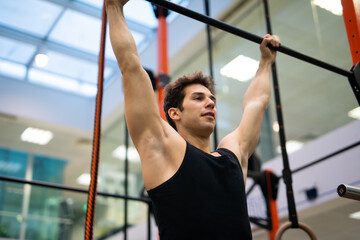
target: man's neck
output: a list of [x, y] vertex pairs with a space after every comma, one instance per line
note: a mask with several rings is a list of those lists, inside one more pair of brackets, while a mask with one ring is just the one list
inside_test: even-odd
[[208, 137], [203, 137], [190, 134], [188, 132], [180, 131], [179, 134], [188, 142], [192, 145], [200, 149], [205, 152], [210, 153], [211, 153], [211, 147], [210, 140], [210, 136]]

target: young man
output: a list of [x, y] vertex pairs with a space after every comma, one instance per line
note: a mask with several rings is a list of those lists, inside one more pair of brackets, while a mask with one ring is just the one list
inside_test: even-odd
[[210, 136], [214, 129], [217, 115], [215, 97], [213, 93], [213, 81], [199, 73], [181, 78], [175, 83], [170, 84], [166, 89], [167, 95], [164, 105], [168, 119], [172, 126], [161, 119], [151, 83], [146, 72], [141, 65], [134, 40], [125, 22], [123, 14], [123, 7], [127, 0], [105, 0], [109, 20], [111, 42], [122, 74], [125, 99], [125, 113], [130, 135], [139, 153], [141, 160], [143, 177], [145, 186], [154, 204], [154, 209], [159, 225], [160, 239], [252, 239], [247, 210], [244, 184], [246, 180], [248, 159], [255, 149], [258, 139], [264, 113], [269, 103], [271, 85], [269, 70], [276, 56], [275, 52], [266, 47], [268, 43], [278, 48], [279, 42], [275, 36], [266, 35], [260, 46], [261, 57], [258, 71], [244, 97], [243, 106], [243, 117], [238, 127], [221, 141], [216, 152], [211, 152], [210, 143]]

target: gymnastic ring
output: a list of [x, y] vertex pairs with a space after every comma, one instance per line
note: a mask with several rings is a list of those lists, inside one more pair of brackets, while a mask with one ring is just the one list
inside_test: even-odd
[[[317, 240], [317, 238], [313, 231], [310, 228], [310, 227], [303, 223], [299, 222], [298, 224], [300, 229], [304, 230], [309, 236], [311, 239], [312, 240]], [[292, 224], [291, 222], [288, 222], [279, 228], [279, 229], [276, 234], [275, 239], [276, 240], [280, 240], [283, 234], [287, 229], [291, 228]]]

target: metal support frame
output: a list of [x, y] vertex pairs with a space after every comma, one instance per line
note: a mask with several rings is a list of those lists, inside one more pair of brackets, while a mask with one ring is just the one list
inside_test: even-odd
[[158, 39], [157, 43], [158, 59], [158, 71], [159, 75], [156, 80], [157, 99], [158, 103], [159, 110], [161, 118], [166, 121], [166, 118], [163, 106], [164, 98], [164, 83], [162, 80], [166, 81], [170, 79], [164, 79], [164, 75], [168, 76], [169, 71], [168, 62], [168, 38], [167, 21], [166, 19], [169, 13], [168, 9], [159, 6], [153, 5], [155, 15], [158, 20], [158, 26], [157, 33]]
[[[212, 41], [210, 25], [207, 24], [206, 26], [207, 38], [208, 51], [209, 67], [210, 75], [214, 80], [213, 61], [213, 52]], [[215, 124], [215, 127], [213, 133], [213, 143], [214, 149], [217, 149], [218, 144], [217, 129], [217, 124]], [[209, 16], [210, 16], [210, 5], [209, 0], [204, 0], [205, 10], [206, 15]]]
[[253, 184], [247, 192], [248, 196], [257, 184], [260, 188], [266, 203], [267, 215], [266, 219], [254, 217], [249, 217], [250, 221], [258, 226], [265, 229], [269, 231], [269, 240], [273, 240], [277, 231], [279, 227], [279, 220], [277, 212], [277, 206], [276, 202], [278, 190], [278, 186], [279, 178], [270, 170], [266, 170], [262, 172], [257, 172], [249, 171], [248, 176], [254, 180]]
[[356, 97], [358, 104], [360, 105], [360, 63], [360, 0], [343, 0], [341, 1], [343, 8], [343, 17], [346, 29], [349, 45], [350, 51], [352, 56], [353, 66], [350, 70], [352, 74], [348, 78], [349, 82]]

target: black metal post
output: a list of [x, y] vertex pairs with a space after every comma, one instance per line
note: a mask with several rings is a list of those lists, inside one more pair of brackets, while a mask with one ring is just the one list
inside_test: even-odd
[[[287, 198], [289, 215], [289, 219], [292, 223], [292, 227], [296, 228], [299, 226], [298, 221], [295, 202], [292, 186], [292, 178], [291, 173], [288, 156], [286, 148], [286, 141], [284, 125], [281, 104], [279, 86], [277, 75], [276, 65], [275, 61], [272, 66], [272, 73], [274, 89], [274, 93], [276, 106], [276, 110], [279, 127], [279, 134], [281, 150], [283, 162], [284, 169], [283, 171], [284, 181], [286, 185]], [[267, 0], [263, 0], [264, 5], [266, 24], [268, 34], [272, 34], [269, 9]]]
[[148, 226], [148, 240], [151, 240], [151, 203], [148, 203], [148, 213], [147, 217], [148, 219], [147, 218]]
[[[125, 124], [125, 171], [125, 175], [124, 188], [124, 192], [125, 196], [128, 196], [128, 157], [129, 139], [128, 127], [127, 126], [126, 119], [124, 120]], [[127, 240], [127, 229], [128, 223], [127, 219], [128, 215], [128, 203], [127, 199], [124, 199], [124, 240]]]
[[[209, 66], [210, 76], [214, 79], [213, 63], [212, 48], [213, 50], [212, 43], [211, 32], [210, 25], [207, 24], [206, 26], [207, 34], [208, 52], [209, 62]], [[213, 136], [214, 146], [214, 150], [217, 149], [218, 144], [217, 129], [217, 124], [216, 124], [214, 129]], [[205, 11], [207, 16], [210, 16], [210, 11], [209, 0], [204, 0], [205, 6]]]

